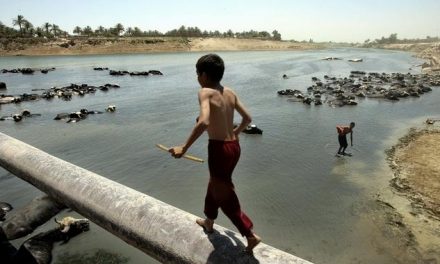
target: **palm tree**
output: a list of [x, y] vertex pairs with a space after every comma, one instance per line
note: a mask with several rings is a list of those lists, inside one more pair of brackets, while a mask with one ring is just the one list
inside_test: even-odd
[[142, 36], [142, 30], [140, 28], [136, 27], [134, 27], [132, 34], [134, 36], [138, 37]]
[[23, 21], [23, 25], [24, 33], [26, 33], [28, 35], [32, 36], [34, 30], [33, 26], [29, 21], [25, 20]]
[[6, 27], [0, 20], [0, 36], [4, 37], [2, 36], [7, 35], [5, 34], [6, 32]]
[[85, 35], [89, 36], [93, 34], [93, 31], [91, 27], [90, 26], [86, 26], [82, 31], [84, 34]]
[[99, 26], [95, 31], [95, 34], [99, 36], [105, 35], [104, 34], [106, 30], [103, 26]]
[[65, 31], [61, 30], [60, 35], [64, 37], [65, 38], [67, 38], [69, 35], [67, 31]]
[[16, 26], [16, 24], [19, 28], [20, 34], [22, 34], [22, 26], [24, 21], [25, 21], [23, 16], [22, 15], [18, 15], [17, 18], [18, 19], [13, 19], [13, 25]]
[[124, 28], [122, 24], [120, 23], [116, 24], [116, 25], [114, 29], [117, 36], [121, 36], [120, 35], [124, 30]]
[[46, 21], [43, 25], [43, 27], [46, 33], [46, 36], [49, 36], [50, 34], [51, 28], [51, 24], [47, 22]]
[[53, 34], [55, 37], [59, 34], [60, 30], [59, 26], [55, 24], [52, 24], [51, 27], [52, 27], [51, 32], [52, 30]]
[[82, 31], [81, 27], [77, 26], [76, 26], [73, 31], [74, 34], [81, 35]]
[[125, 33], [126, 36], [133, 36], [134, 30], [133, 28], [129, 27], [128, 27]]
[[42, 28], [41, 27], [37, 27], [35, 30], [35, 34], [39, 37], [42, 37], [44, 34], [44, 32]]

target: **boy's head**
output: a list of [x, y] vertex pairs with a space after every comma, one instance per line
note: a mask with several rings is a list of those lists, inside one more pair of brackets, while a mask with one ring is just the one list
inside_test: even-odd
[[210, 81], [215, 82], [220, 82], [223, 76], [225, 67], [224, 68], [224, 63], [221, 57], [215, 54], [208, 54], [203, 56], [197, 61], [196, 66], [197, 74], [201, 76], [204, 72], [205, 73]]
[[355, 126], [355, 122], [351, 122], [350, 124], [350, 128], [354, 128]]

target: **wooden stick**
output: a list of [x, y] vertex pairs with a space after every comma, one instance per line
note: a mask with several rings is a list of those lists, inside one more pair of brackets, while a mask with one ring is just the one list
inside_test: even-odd
[[[203, 163], [204, 161], [203, 159], [190, 155], [185, 154], [181, 157], [183, 157], [190, 160]], [[167, 152], [168, 152], [170, 148], [167, 147], [161, 144], [156, 144], [156, 148], [157, 146], [158, 148]]]

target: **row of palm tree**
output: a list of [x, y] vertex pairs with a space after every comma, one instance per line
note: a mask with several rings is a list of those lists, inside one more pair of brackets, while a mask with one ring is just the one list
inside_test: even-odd
[[128, 27], [126, 30], [122, 24], [118, 23], [115, 27], [107, 28], [100, 26], [94, 30], [89, 25], [83, 28], [76, 26], [72, 32], [78, 36], [109, 36], [107, 37], [116, 36], [139, 37], [160, 37], [164, 36], [177, 37], [197, 37], [238, 38], [251, 38], [268, 39], [281, 40], [281, 34], [275, 29], [272, 34], [266, 31], [255, 31], [253, 30], [234, 33], [231, 29], [223, 33], [217, 30], [215, 31], [203, 31], [197, 27], [189, 27], [181, 26], [180, 28], [171, 30], [165, 33], [162, 33], [156, 30], [152, 31], [143, 31], [137, 27]]
[[12, 21], [13, 26], [18, 26], [18, 32], [15, 28], [8, 27], [0, 21], [0, 37], [47, 37], [49, 38], [54, 37], [65, 36], [64, 37], [69, 35], [67, 31], [61, 30], [59, 26], [55, 24], [52, 24], [48, 22], [44, 23], [41, 27], [34, 27], [32, 23], [25, 19], [23, 15], [18, 15], [16, 19], [15, 17]]
[[[231, 29], [226, 32], [221, 32], [217, 30], [213, 31], [203, 31], [197, 27], [189, 27], [181, 26], [180, 28], [171, 30], [165, 33], [162, 33], [156, 30], [144, 31], [137, 27], [131, 27], [125, 28], [121, 23], [117, 23], [114, 27], [107, 28], [100, 26], [93, 30], [90, 26], [81, 27], [77, 25], [73, 30], [73, 34], [77, 36], [98, 37], [160, 37], [164, 36], [177, 37], [215, 37], [219, 38], [224, 37], [270, 39], [277, 40], [281, 40], [281, 34], [275, 29], [272, 34], [266, 31], [255, 31], [253, 30], [234, 33]], [[0, 37], [25, 37], [29, 38], [34, 37], [45, 37], [50, 38], [63, 36], [64, 37], [70, 36], [67, 31], [61, 30], [58, 25], [46, 22], [40, 27], [35, 27], [21, 15], [19, 15], [12, 20], [12, 25], [18, 27], [18, 30], [5, 26], [0, 20]]]

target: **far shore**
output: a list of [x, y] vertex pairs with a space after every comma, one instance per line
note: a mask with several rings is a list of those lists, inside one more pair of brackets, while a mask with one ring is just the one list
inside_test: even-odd
[[[322, 49], [332, 47], [345, 46], [343, 45], [324, 43], [315, 43], [253, 39], [227, 38], [192, 38], [170, 37], [135, 37], [113, 38], [99, 38], [73, 37], [71, 38], [61, 38], [53, 40], [34, 41], [24, 39], [20, 40], [9, 40], [3, 43], [4, 48], [0, 48], [0, 56], [18, 56], [83, 55], [133, 54], [157, 53], [176, 52], [197, 52], [236, 51], [274, 51], [305, 50]], [[414, 55], [427, 61], [421, 65], [423, 73], [434, 74], [440, 74], [440, 42], [433, 42], [431, 43], [385, 44], [374, 46], [377, 48], [406, 51], [416, 53]], [[360, 47], [357, 44], [353, 47]]]
[[252, 39], [222, 38], [195, 38], [151, 37], [142, 37], [136, 38], [133, 37], [129, 38], [75, 38], [69, 39], [61, 38], [54, 41], [48, 41], [35, 44], [29, 44], [20, 42], [14, 43], [12, 40], [8, 45], [8, 49], [0, 49], [0, 56], [36, 56], [59, 55], [94, 55], [117, 54], [156, 53], [165, 52], [187, 52], [210, 51], [253, 51], [276, 50], [296, 50], [317, 49], [325, 47], [321, 44], [292, 42], [290, 41], [283, 41]]

